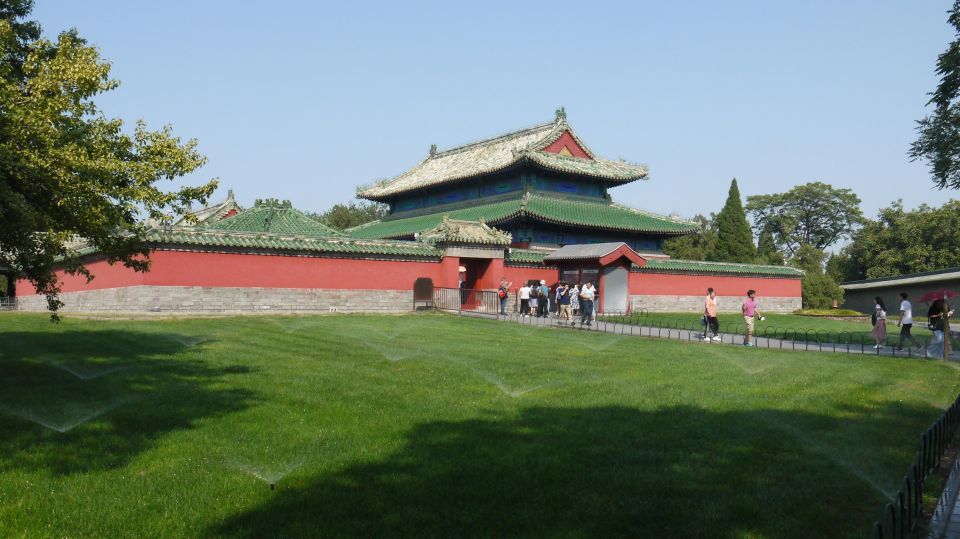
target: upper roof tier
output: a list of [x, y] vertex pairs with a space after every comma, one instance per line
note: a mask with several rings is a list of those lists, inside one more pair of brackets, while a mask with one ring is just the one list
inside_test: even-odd
[[530, 163], [549, 170], [589, 177], [615, 185], [623, 184], [648, 177], [647, 167], [622, 161], [610, 161], [599, 158], [578, 138], [566, 121], [566, 115], [562, 108], [557, 110], [556, 120], [496, 137], [438, 152], [434, 145], [427, 158], [408, 171], [394, 178], [381, 181], [358, 191], [359, 197], [377, 201], [386, 201], [397, 195], [446, 184], [469, 178], [500, 171], [522, 163]]

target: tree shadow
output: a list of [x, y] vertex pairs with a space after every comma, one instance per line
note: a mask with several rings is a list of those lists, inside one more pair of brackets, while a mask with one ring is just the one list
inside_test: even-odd
[[221, 416], [244, 409], [257, 398], [250, 390], [232, 388], [223, 383], [225, 377], [250, 372], [250, 368], [240, 365], [212, 366], [194, 354], [182, 353], [203, 343], [185, 335], [112, 330], [65, 330], [57, 331], [0, 333], [0, 450], [0, 470], [21, 469], [45, 469], [60, 475], [123, 466], [138, 454], [150, 448], [161, 436], [172, 431], [191, 428], [197, 420]]
[[[207, 530], [207, 536], [258, 537], [474, 537], [864, 537], [890, 494], [898, 485], [898, 474], [909, 465], [916, 440], [900, 431], [914, 429], [918, 418], [933, 417], [934, 408], [891, 406], [845, 411], [842, 418], [776, 410], [718, 412], [685, 406], [649, 411], [612, 406], [585, 409], [537, 408], [522, 410], [516, 418], [421, 423], [409, 432], [404, 446], [379, 462], [356, 464], [343, 470], [280, 485], [268, 502]], [[880, 475], [860, 467], [860, 457], [883, 454]], [[874, 439], [874, 424], [887, 425], [888, 436]]]

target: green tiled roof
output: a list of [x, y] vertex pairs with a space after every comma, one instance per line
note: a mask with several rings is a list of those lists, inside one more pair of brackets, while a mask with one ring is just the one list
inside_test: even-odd
[[295, 209], [268, 205], [258, 206], [242, 211], [231, 217], [209, 224], [206, 229], [214, 230], [244, 232], [262, 232], [278, 234], [325, 237], [342, 237], [346, 235], [341, 232], [337, 231], [323, 224]]
[[157, 228], [147, 232], [146, 243], [157, 245], [173, 245], [207, 247], [220, 247], [298, 251], [302, 252], [420, 257], [439, 258], [442, 252], [422, 242], [381, 240], [362, 240], [337, 237], [295, 236], [270, 233], [249, 233], [213, 230], [209, 228], [199, 229]]
[[505, 262], [509, 264], [537, 265], [541, 265], [547, 253], [525, 249], [511, 248], [506, 255]]
[[[381, 181], [359, 190], [358, 196], [372, 200], [388, 201], [390, 197], [457, 181], [498, 172], [523, 162], [529, 162], [546, 168], [574, 174], [579, 174], [614, 185], [622, 184], [648, 178], [648, 168], [642, 165], [602, 159], [593, 153], [577, 136], [567, 122], [565, 112], [558, 110], [554, 121], [438, 152], [434, 146], [426, 158], [409, 170], [392, 179]], [[589, 157], [563, 156], [542, 151], [560, 137], [568, 132]]]
[[441, 222], [444, 216], [460, 220], [475, 220], [484, 219], [488, 224], [495, 225], [523, 216], [550, 223], [574, 225], [598, 229], [678, 235], [688, 233], [696, 229], [695, 224], [627, 207], [622, 205], [534, 194], [518, 199], [479, 205], [455, 210], [406, 218], [378, 221], [347, 230], [351, 236], [361, 238], [398, 238], [429, 230]]
[[641, 268], [634, 266], [632, 271], [647, 272], [663, 272], [667, 273], [682, 272], [696, 273], [700, 272], [714, 274], [719, 273], [782, 276], [799, 278], [803, 275], [802, 271], [793, 267], [716, 262], [669, 259], [664, 260], [656, 259], [648, 259], [645, 267]]

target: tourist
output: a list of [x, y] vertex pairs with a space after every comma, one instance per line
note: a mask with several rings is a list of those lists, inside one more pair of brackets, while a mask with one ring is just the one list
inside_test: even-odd
[[498, 294], [500, 315], [505, 316], [506, 314], [505, 310], [509, 296], [509, 289], [511, 285], [512, 287], [512, 282], [508, 282], [504, 277], [501, 281], [500, 286], [498, 290]]
[[897, 324], [901, 328], [898, 342], [897, 351], [903, 351], [904, 341], [909, 340], [912, 346], [920, 347], [911, 333], [913, 323], [912, 316], [912, 305], [908, 299], [908, 295], [905, 291], [900, 293], [901, 299], [899, 317]]
[[561, 282], [558, 288], [558, 302], [559, 308], [558, 319], [572, 322], [571, 305], [571, 290], [569, 285], [565, 282]]
[[524, 284], [518, 291], [518, 296], [520, 300], [520, 314], [523, 316], [529, 316], [530, 312], [531, 287], [527, 284]]
[[706, 318], [709, 331], [713, 334], [712, 338], [704, 331], [703, 341], [707, 342], [711, 341], [718, 342], [722, 341], [719, 335], [718, 306], [718, 299], [713, 288], [707, 288], [708, 295], [705, 299], [703, 314]]
[[528, 281], [528, 286], [530, 289], [529, 299], [530, 311], [532, 315], [538, 315], [538, 305], [539, 301], [538, 294], [539, 293], [537, 281], [532, 281], [534, 284], [530, 284], [531, 281]]
[[946, 319], [955, 314], [944, 299], [938, 299], [933, 302], [930, 307], [927, 315], [930, 328], [933, 332], [933, 337], [926, 351], [926, 357], [931, 358], [944, 358], [944, 343], [946, 324], [946, 320], [944, 316], [944, 311], [946, 311]]
[[881, 297], [875, 297], [875, 306], [874, 325], [870, 335], [874, 337], [876, 343], [874, 347], [876, 349], [882, 348], [885, 344], [887, 336], [886, 319], [887, 314], [884, 302]]
[[541, 280], [537, 292], [538, 302], [537, 317], [548, 317], [548, 312], [549, 300], [550, 292], [545, 280]]
[[747, 293], [747, 297], [742, 306], [742, 311], [746, 327], [745, 338], [744, 345], [748, 347], [754, 346], [752, 340], [754, 333], [754, 326], [755, 318], [758, 317], [761, 321], [766, 319], [758, 312], [755, 297], [756, 291], [751, 289]]
[[595, 294], [595, 290], [591, 282], [587, 281], [583, 286], [580, 292], [581, 321], [581, 325], [591, 326], [591, 317], [593, 309]]
[[[579, 301], [579, 297], [581, 285], [578, 283], [572, 286], [569, 291], [570, 295], [570, 300], [571, 310], [573, 315], [579, 315], [580, 306]], [[572, 319], [571, 324], [572, 326]]]

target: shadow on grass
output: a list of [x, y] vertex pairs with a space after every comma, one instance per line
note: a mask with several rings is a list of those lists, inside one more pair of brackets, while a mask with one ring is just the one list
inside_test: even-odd
[[[909, 464], [914, 442], [881, 433], [905, 427], [912, 431], [917, 420], [935, 415], [933, 408], [862, 409], [844, 419], [770, 410], [718, 413], [688, 406], [646, 411], [615, 406], [583, 409], [535, 408], [522, 411], [518, 418], [425, 423], [413, 428], [402, 448], [379, 462], [358, 464], [334, 473], [281, 485], [270, 501], [206, 531], [208, 536], [257, 537], [518, 537], [864, 537], [887, 499], [871, 482], [897, 487], [896, 475]], [[872, 464], [884, 471], [858, 469], [857, 450], [865, 457], [883, 452], [889, 460]]]
[[200, 341], [179, 335], [110, 330], [67, 331], [0, 332], [3, 344], [0, 348], [0, 469], [46, 469], [55, 473], [75, 473], [121, 466], [154, 444], [159, 437], [172, 431], [191, 428], [197, 420], [220, 416], [247, 408], [256, 397], [250, 391], [231, 387], [223, 382], [226, 376], [249, 372], [244, 366], [214, 367], [193, 355], [181, 353], [198, 345]]

